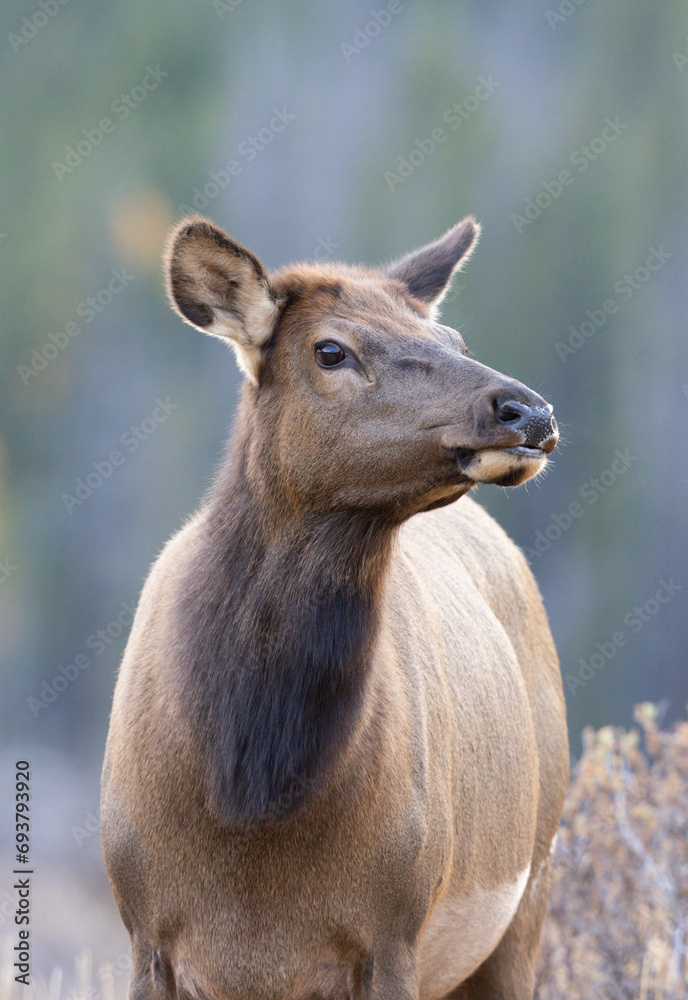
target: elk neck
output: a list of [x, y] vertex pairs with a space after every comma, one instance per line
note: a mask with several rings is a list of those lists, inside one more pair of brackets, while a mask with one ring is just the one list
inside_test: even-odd
[[387, 512], [364, 510], [317, 510], [305, 505], [298, 508], [279, 486], [279, 475], [264, 474], [270, 463], [256, 462], [250, 432], [239, 426], [222, 473], [208, 500], [200, 542], [180, 588], [176, 658], [181, 670], [181, 704], [201, 749], [203, 774], [210, 807], [224, 823], [241, 826], [258, 821], [276, 821], [296, 811], [318, 790], [354, 732], [366, 692], [372, 648], [377, 634], [382, 590], [397, 526]]

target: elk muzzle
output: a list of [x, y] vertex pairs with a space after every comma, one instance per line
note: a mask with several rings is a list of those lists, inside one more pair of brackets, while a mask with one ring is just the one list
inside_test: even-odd
[[511, 381], [483, 394], [477, 406], [478, 424], [481, 428], [480, 441], [477, 446], [455, 448], [457, 461], [463, 473], [476, 482], [485, 482], [505, 486], [518, 485], [540, 472], [545, 466], [548, 454], [555, 448], [558, 440], [558, 426], [553, 414], [553, 406], [519, 382]]
[[495, 418], [497, 422], [514, 430], [520, 431], [524, 435], [523, 446], [531, 448], [538, 448], [547, 453], [551, 452], [557, 444], [558, 436], [558, 430], [557, 423], [553, 415], [553, 408], [551, 404], [537, 405], [529, 405], [514, 399], [501, 400], [496, 397], [493, 403]]

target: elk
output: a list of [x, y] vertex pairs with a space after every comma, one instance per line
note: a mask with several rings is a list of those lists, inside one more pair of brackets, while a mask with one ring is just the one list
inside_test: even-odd
[[115, 899], [132, 941], [130, 1000], [489, 1000], [533, 998], [537, 946], [547, 901], [551, 853], [567, 787], [568, 757], [565, 710], [557, 655], [536, 583], [521, 553], [489, 515], [467, 495], [480, 482], [514, 487], [542, 470], [559, 437], [551, 406], [527, 387], [468, 357], [461, 334], [439, 323], [436, 312], [454, 274], [469, 257], [480, 229], [469, 216], [440, 238], [384, 268], [300, 264], [269, 274], [252, 252], [197, 215], [178, 223], [165, 256], [171, 306], [191, 325], [230, 342], [245, 375], [236, 424], [223, 466], [200, 511], [167, 543], [145, 582], [116, 686], [103, 772], [101, 821], [104, 856]]

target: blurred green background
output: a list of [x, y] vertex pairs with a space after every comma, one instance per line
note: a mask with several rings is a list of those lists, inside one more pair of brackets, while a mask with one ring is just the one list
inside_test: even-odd
[[[13, 763], [27, 756], [33, 765], [34, 970], [37, 975], [63, 964], [69, 989], [74, 952], [91, 947], [94, 963], [117, 962], [116, 991], [125, 988], [127, 942], [106, 885], [98, 839], [98, 781], [111, 697], [131, 613], [150, 563], [205, 493], [231, 422], [239, 379], [230, 350], [179, 322], [165, 303], [159, 259], [167, 228], [189, 208], [207, 214], [272, 266], [310, 257], [376, 264], [435, 237], [469, 211], [484, 224], [480, 250], [454, 284], [442, 321], [460, 328], [476, 358], [527, 383], [554, 403], [564, 439], [546, 477], [518, 491], [481, 487], [477, 496], [527, 551], [547, 606], [565, 674], [573, 755], [578, 755], [583, 725], [628, 724], [634, 702], [660, 701], [667, 721], [684, 713], [688, 694], [686, 660], [688, 405], [687, 275], [688, 13], [681, 0], [507, 3], [495, 0], [277, 5], [258, 0], [43, 2], [10, 4], [2, 12], [0, 274], [3, 302], [0, 462], [0, 568], [3, 843], [10, 844]], [[0, 939], [14, 937], [11, 859], [3, 853], [0, 874]]]

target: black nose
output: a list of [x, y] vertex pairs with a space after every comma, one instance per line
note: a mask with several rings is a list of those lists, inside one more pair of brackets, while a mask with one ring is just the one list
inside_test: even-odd
[[530, 406], [512, 398], [495, 398], [493, 404], [495, 418], [500, 423], [512, 429], [521, 431], [524, 438], [523, 442], [526, 446], [541, 448], [546, 451], [550, 451], [555, 447], [558, 435], [557, 424], [552, 412], [552, 406], [543, 402], [543, 406]]

